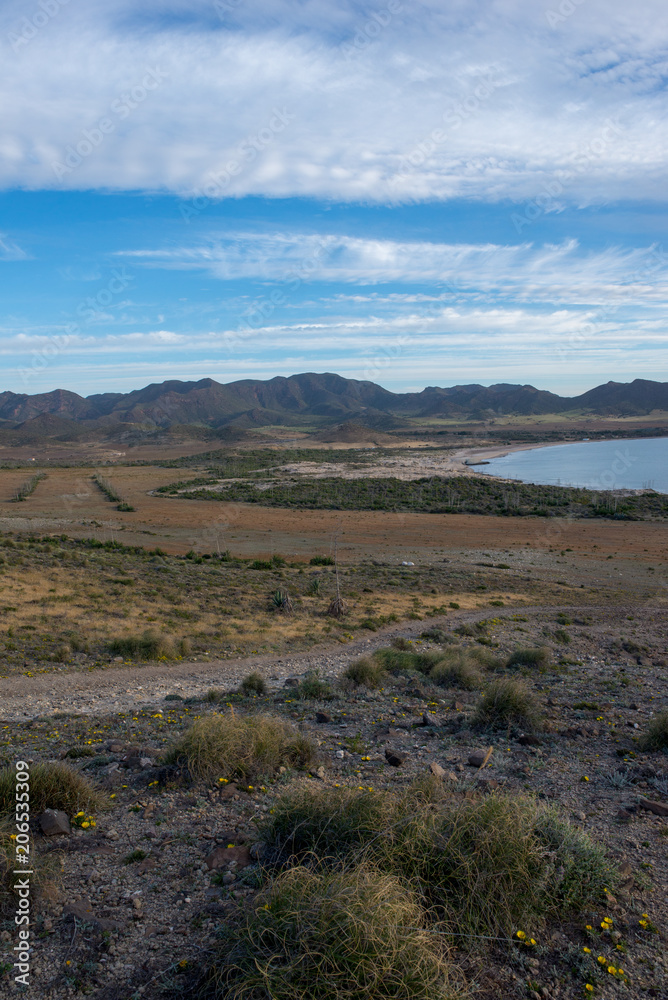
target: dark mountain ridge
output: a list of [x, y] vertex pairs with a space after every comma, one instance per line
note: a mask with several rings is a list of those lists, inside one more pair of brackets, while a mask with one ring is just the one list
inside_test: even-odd
[[47, 434], [74, 429], [75, 425], [104, 428], [120, 424], [167, 428], [177, 425], [198, 425], [213, 428], [231, 425], [241, 428], [279, 424], [292, 425], [309, 422], [324, 426], [352, 420], [371, 426], [388, 429], [406, 419], [435, 417], [478, 420], [504, 416], [557, 414], [573, 411], [602, 416], [643, 416], [657, 410], [668, 411], [668, 383], [637, 379], [629, 383], [609, 382], [574, 397], [563, 397], [528, 385], [498, 384], [487, 387], [475, 384], [446, 387], [430, 386], [419, 392], [393, 393], [370, 381], [351, 380], [333, 373], [307, 373], [264, 380], [245, 379], [223, 385], [208, 377], [197, 381], [169, 380], [129, 392], [94, 394], [87, 397], [65, 390], [29, 395], [7, 391], [0, 393], [0, 426]]

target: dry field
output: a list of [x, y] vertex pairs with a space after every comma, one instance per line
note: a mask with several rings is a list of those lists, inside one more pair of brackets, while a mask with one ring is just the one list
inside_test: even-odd
[[[9, 502], [36, 469], [0, 471], [0, 990], [13, 991], [11, 857], [12, 765], [18, 758], [31, 762], [34, 886], [32, 983], [25, 1000], [229, 1000], [230, 997], [296, 996], [293, 978], [306, 962], [306, 998], [331, 996], [331, 977], [368, 975], [384, 984], [374, 995], [408, 1000], [599, 1000], [668, 996], [666, 854], [668, 768], [662, 742], [643, 742], [668, 705], [666, 522], [292, 509], [151, 495], [180, 477], [182, 469], [112, 466], [102, 468], [103, 486], [135, 510], [119, 511], [92, 478], [94, 468], [50, 468], [24, 502]], [[327, 962], [350, 953], [349, 965], [335, 969], [317, 962], [319, 930], [298, 931], [329, 898], [331, 854], [344, 851], [343, 924], [326, 920]], [[66, 811], [71, 833], [46, 835], [39, 817], [45, 806]], [[363, 935], [344, 935], [350, 899], [362, 915]], [[388, 817], [411, 819], [411, 835], [396, 840]], [[346, 614], [334, 618], [329, 609], [339, 590]], [[349, 992], [350, 1000], [371, 996], [365, 980]], [[385, 977], [400, 970], [401, 988], [385, 990]], [[232, 939], [242, 965], [229, 969]], [[231, 993], [220, 977], [237, 976]], [[418, 965], [429, 982], [413, 980]]]

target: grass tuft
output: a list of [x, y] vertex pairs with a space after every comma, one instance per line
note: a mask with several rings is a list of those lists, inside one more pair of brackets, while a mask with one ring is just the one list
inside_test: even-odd
[[477, 658], [468, 651], [459, 647], [443, 651], [441, 660], [433, 666], [429, 674], [429, 679], [443, 687], [450, 688], [456, 688], [464, 690], [474, 690], [482, 686], [482, 676], [477, 664]]
[[208, 987], [199, 992], [199, 997], [224, 997], [228, 1000], [317, 1000], [328, 997], [339, 1000], [450, 1000], [457, 994], [447, 986], [448, 962], [440, 939], [426, 931], [423, 913], [416, 897], [400, 880], [366, 865], [351, 869], [322, 871], [299, 867], [283, 872], [255, 902], [254, 910], [239, 929], [227, 933], [219, 964], [208, 973]]
[[140, 636], [127, 636], [116, 638], [110, 642], [109, 649], [112, 654], [140, 660], [147, 660], [174, 659], [188, 654], [190, 646], [187, 640], [181, 640], [175, 644], [170, 638], [147, 630]]
[[522, 729], [526, 732], [533, 732], [541, 727], [541, 713], [539, 703], [523, 682], [508, 678], [493, 681], [487, 688], [480, 699], [470, 723], [476, 728], [494, 730], [513, 725]]
[[241, 681], [240, 688], [241, 692], [246, 696], [255, 695], [264, 695], [267, 691], [267, 685], [265, 680], [262, 675], [257, 672], [251, 672]]
[[419, 889], [433, 917], [466, 944], [458, 935], [510, 935], [519, 927], [539, 928], [546, 920], [597, 905], [604, 899], [603, 886], [614, 886], [616, 877], [605, 858], [603, 850], [567, 823], [554, 811], [525, 796], [487, 796], [480, 800], [462, 799], [442, 792], [433, 796], [429, 790], [417, 785], [403, 793], [363, 792], [350, 788], [311, 789], [301, 786], [287, 793], [277, 804], [264, 832], [269, 855], [282, 860], [318, 857], [336, 862], [371, 864]]
[[377, 661], [369, 657], [363, 657], [349, 664], [344, 673], [343, 676], [358, 685], [363, 685], [369, 688], [378, 688], [383, 682], [387, 675], [382, 665]]
[[442, 650], [424, 651], [412, 651], [394, 648], [381, 648], [374, 653], [374, 658], [388, 672], [394, 674], [419, 672], [427, 675], [435, 664], [443, 659], [444, 654]]
[[651, 719], [647, 728], [641, 737], [639, 743], [640, 749], [647, 751], [660, 750], [668, 748], [668, 710], [664, 710]]
[[312, 763], [316, 757], [315, 747], [311, 740], [286, 721], [276, 716], [258, 715], [243, 717], [231, 713], [224, 715], [213, 715], [197, 720], [175, 743], [166, 756], [166, 762], [185, 766], [193, 780], [208, 780], [223, 777], [248, 781], [257, 777], [273, 775], [281, 767], [303, 767]]
[[309, 671], [302, 681], [298, 684], [294, 690], [295, 697], [301, 700], [331, 700], [334, 695], [333, 689], [329, 683], [322, 679], [318, 671]]
[[542, 668], [548, 665], [550, 658], [550, 650], [544, 647], [536, 648], [521, 648], [514, 651], [508, 658], [505, 666], [510, 669], [516, 667], [533, 667]]
[[[30, 778], [30, 797], [31, 813], [35, 816], [48, 808], [65, 811], [70, 817], [82, 810], [88, 813], [99, 808], [102, 800], [101, 796], [88, 779], [66, 764], [58, 762], [49, 762], [31, 765], [29, 770]], [[16, 772], [15, 767], [6, 767], [0, 773], [0, 814], [13, 813], [15, 808]]]

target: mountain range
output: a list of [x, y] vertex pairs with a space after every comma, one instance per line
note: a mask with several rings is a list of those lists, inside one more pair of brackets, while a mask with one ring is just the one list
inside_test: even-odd
[[668, 411], [668, 383], [637, 379], [629, 383], [608, 382], [575, 397], [565, 397], [527, 385], [501, 384], [483, 386], [475, 384], [447, 387], [430, 386], [419, 392], [393, 393], [370, 381], [360, 381], [329, 373], [306, 373], [263, 380], [248, 379], [222, 384], [208, 378], [190, 382], [174, 380], [157, 383], [126, 393], [102, 393], [84, 397], [63, 389], [32, 395], [5, 391], [0, 394], [0, 429], [20, 431], [31, 436], [64, 437], [84, 429], [118, 429], [119, 425], [160, 428], [188, 425], [210, 428], [242, 429], [272, 425], [298, 426], [304, 424], [326, 427], [344, 421], [354, 421], [379, 430], [393, 430], [416, 418], [450, 418], [465, 420], [482, 420], [519, 415], [532, 416], [573, 412], [584, 415], [611, 416], [644, 416], [656, 411]]

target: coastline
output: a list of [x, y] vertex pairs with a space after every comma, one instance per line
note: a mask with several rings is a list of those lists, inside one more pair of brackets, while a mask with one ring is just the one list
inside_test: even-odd
[[475, 448], [463, 449], [452, 455], [450, 461], [453, 467], [464, 473], [471, 473], [475, 471], [478, 463], [502, 457], [515, 452], [557, 446], [572, 442], [539, 442], [537, 443], [521, 443], [502, 446], [490, 446]]

